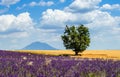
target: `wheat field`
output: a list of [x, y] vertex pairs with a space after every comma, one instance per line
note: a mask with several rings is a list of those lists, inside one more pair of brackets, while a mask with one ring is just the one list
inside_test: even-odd
[[68, 55], [72, 57], [75, 57], [80, 58], [78, 57], [83, 58], [97, 58], [110, 59], [119, 59], [120, 61], [120, 50], [86, 50], [80, 54], [82, 54], [82, 56], [77, 55], [79, 56], [77, 56], [73, 55], [76, 54], [71, 50], [11, 50], [13, 51], [29, 53], [36, 54], [50, 55], [55, 55], [53, 56], [62, 55]]

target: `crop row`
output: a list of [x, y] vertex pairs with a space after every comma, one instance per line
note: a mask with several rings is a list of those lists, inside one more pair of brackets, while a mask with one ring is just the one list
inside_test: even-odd
[[120, 61], [107, 60], [99, 59], [83, 59], [79, 58], [79, 59], [69, 57], [61, 56], [51, 56], [39, 55], [27, 53], [12, 52], [6, 51], [0, 51], [0, 77], [120, 77]]

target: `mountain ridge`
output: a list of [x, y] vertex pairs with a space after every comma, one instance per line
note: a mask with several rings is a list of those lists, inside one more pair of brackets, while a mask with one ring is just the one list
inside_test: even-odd
[[57, 49], [53, 47], [48, 44], [41, 42], [37, 42], [39, 41], [35, 42], [34, 42], [30, 44], [23, 48], [23, 50], [55, 50]]

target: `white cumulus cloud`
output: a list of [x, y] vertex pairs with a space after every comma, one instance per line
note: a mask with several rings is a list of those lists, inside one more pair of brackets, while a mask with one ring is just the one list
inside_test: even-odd
[[114, 10], [115, 9], [120, 10], [120, 4], [115, 4], [111, 5], [109, 4], [105, 4], [99, 9], [108, 10]]
[[10, 29], [11, 24], [15, 18], [15, 16], [13, 15], [1, 15], [0, 18], [0, 31], [6, 31], [9, 27]]
[[50, 6], [54, 4], [54, 2], [52, 1], [46, 1], [48, 2], [42, 1], [38, 2], [38, 3], [33, 1], [33, 2], [30, 3], [29, 6]]
[[40, 6], [44, 7], [47, 6], [48, 7], [54, 5], [54, 2], [52, 1], [43, 1], [37, 2], [33, 1], [28, 4], [24, 4], [20, 7], [15, 8], [18, 10], [20, 10], [28, 6], [35, 7], [36, 6]]
[[20, 7], [15, 8], [18, 10], [20, 10], [26, 7], [27, 5], [28, 4], [24, 4]]
[[98, 8], [97, 4], [98, 5], [101, 1], [102, 0], [74, 0], [69, 6], [65, 8], [66, 11], [77, 12], [87, 12], [96, 8]]
[[102, 28], [107, 27], [111, 27], [119, 25], [118, 24], [118, 22], [117, 22], [115, 17], [111, 16], [108, 12], [103, 12], [99, 10], [97, 10], [90, 12], [89, 16], [90, 14], [91, 17], [93, 19], [91, 23], [88, 23], [89, 27], [93, 27], [94, 28], [99, 27], [97, 28], [104, 27]]
[[54, 4], [54, 2], [50, 1], [46, 2], [44, 1], [40, 1], [39, 4], [41, 6], [50, 6]]
[[[76, 20], [76, 18], [72, 13], [66, 12], [60, 10], [56, 10], [48, 9], [47, 11], [43, 12], [41, 20], [41, 25], [45, 26], [44, 25], [50, 26], [48, 25], [52, 26], [50, 27], [54, 26], [58, 26], [61, 27], [59, 25], [63, 26], [64, 23], [68, 21], [72, 21]], [[50, 25], [50, 24], [51, 24], [52, 25]]]
[[32, 2], [28, 5], [30, 6], [34, 6], [39, 5], [35, 2]]
[[24, 12], [26, 13], [22, 13], [17, 16], [11, 15], [10, 14], [6, 15], [1, 15], [0, 18], [0, 32], [5, 32], [9, 30], [13, 30], [24, 31], [29, 30], [33, 28], [33, 22], [31, 18], [32, 17], [30, 17], [28, 12]]
[[10, 5], [15, 4], [21, 0], [1, 0], [0, 3], [0, 5], [4, 5], [9, 7]]
[[[1, 49], [18, 49], [23, 48], [21, 47], [25, 45], [23, 44], [27, 45], [25, 44], [29, 42], [27, 42], [30, 37], [31, 33], [31, 32], [33, 29], [34, 24], [31, 17], [30, 18], [30, 14], [27, 12], [23, 12], [25, 13], [22, 13], [16, 16], [11, 14], [4, 15], [0, 15], [0, 38], [2, 41], [0, 45], [1, 47]], [[17, 41], [13, 42], [13, 39]]]

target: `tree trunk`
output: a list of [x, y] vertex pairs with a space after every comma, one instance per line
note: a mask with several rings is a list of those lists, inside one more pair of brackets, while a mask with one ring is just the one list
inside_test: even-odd
[[[79, 52], [75, 51], [75, 55], [77, 56]], [[83, 56], [81, 54], [78, 55]]]
[[75, 51], [75, 55], [78, 55], [78, 53], [79, 52]]

